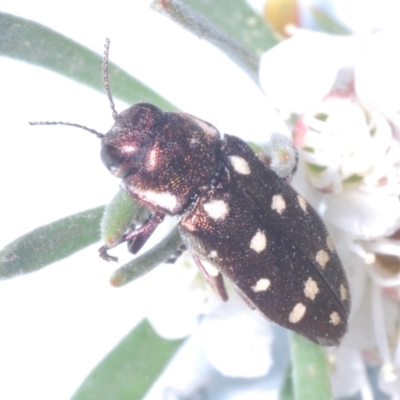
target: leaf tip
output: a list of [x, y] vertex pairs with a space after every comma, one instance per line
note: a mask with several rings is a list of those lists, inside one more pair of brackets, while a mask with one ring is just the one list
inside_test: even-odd
[[123, 274], [120, 273], [120, 270], [115, 271], [110, 278], [110, 284], [114, 287], [118, 287], [123, 286], [126, 282], [126, 280]]

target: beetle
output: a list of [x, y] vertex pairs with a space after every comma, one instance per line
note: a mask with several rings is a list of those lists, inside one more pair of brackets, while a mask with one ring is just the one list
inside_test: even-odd
[[[346, 275], [327, 229], [316, 211], [282, 178], [264, 164], [244, 141], [237, 137], [226, 134], [222, 137], [214, 126], [194, 116], [181, 112], [165, 112], [150, 103], [138, 103], [119, 113], [115, 109], [108, 83], [108, 60], [109, 40], [106, 42], [103, 69], [103, 79], [115, 122], [106, 135], [78, 124], [58, 122], [39, 122], [31, 124], [60, 124], [76, 126], [87, 130], [101, 138], [101, 159], [111, 173], [122, 180], [121, 187], [136, 201], [150, 211], [149, 218], [139, 227], [134, 226], [123, 235], [120, 242], [128, 241], [131, 253], [137, 253], [167, 214], [179, 217], [179, 228], [184, 244], [193, 257], [202, 274], [223, 300], [229, 299], [223, 281], [223, 274], [250, 307], [259, 311], [268, 319], [321, 345], [338, 345], [347, 328], [347, 321], [350, 309], [350, 293]], [[116, 260], [107, 253], [110, 247], [106, 245], [100, 249], [100, 255], [107, 260]]]

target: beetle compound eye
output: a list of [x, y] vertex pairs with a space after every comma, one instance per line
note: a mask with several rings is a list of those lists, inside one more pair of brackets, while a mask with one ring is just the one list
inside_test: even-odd
[[101, 158], [104, 164], [110, 171], [110, 172], [115, 173], [121, 166], [124, 161], [124, 156], [122, 152], [122, 151], [115, 147], [110, 145], [103, 145], [103, 146], [101, 150]]

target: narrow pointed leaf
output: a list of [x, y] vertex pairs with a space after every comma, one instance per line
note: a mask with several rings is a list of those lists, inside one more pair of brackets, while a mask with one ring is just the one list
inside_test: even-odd
[[186, 0], [182, 1], [176, 0], [153, 0], [152, 7], [156, 10], [166, 15], [183, 27], [199, 37], [207, 41], [220, 49], [240, 67], [258, 84], [258, 78], [259, 58], [262, 53], [277, 43], [271, 31], [259, 15], [252, 11], [249, 6], [242, 1], [231, 2], [226, 0], [215, 2], [206, 0], [201, 2]]
[[38, 228], [20, 237], [5, 247], [0, 253], [0, 279], [5, 279], [33, 272], [61, 259], [65, 258], [78, 251], [100, 240], [99, 226], [104, 210], [104, 206], [100, 206], [59, 220]]
[[225, 32], [214, 25], [205, 17], [194, 11], [189, 7], [177, 0], [170, 0], [166, 2], [161, 0], [157, 0], [152, 3], [154, 9], [167, 16], [186, 29], [224, 51], [227, 56], [239, 66], [257, 83], [258, 81], [258, 67], [259, 61], [257, 57]]
[[[97, 54], [68, 38], [38, 23], [0, 12], [0, 55], [20, 60], [46, 68], [103, 92], [104, 88], [101, 74], [102, 56]], [[112, 83], [113, 96], [130, 104], [140, 101], [148, 101], [164, 109], [172, 110], [177, 108], [115, 65], [110, 62], [109, 67], [109, 76]], [[99, 42], [99, 50], [101, 45]]]
[[352, 34], [351, 30], [337, 20], [333, 18], [330, 14], [325, 12], [321, 9], [316, 6], [311, 7], [311, 11], [316, 21], [320, 27], [324, 32], [333, 34], [342, 35], [348, 35]]
[[116, 196], [107, 204], [101, 223], [101, 236], [102, 242], [106, 244], [111, 248], [119, 243], [123, 235], [133, 223], [143, 223], [148, 216], [150, 212], [149, 210], [138, 203], [124, 190], [120, 189]]
[[177, 227], [175, 227], [163, 240], [151, 249], [143, 254], [137, 257], [114, 272], [110, 280], [112, 285], [117, 287], [122, 286], [142, 276], [163, 262], [167, 260], [168, 257], [174, 254], [177, 249], [181, 246], [182, 240]]
[[154, 331], [149, 323], [145, 320], [128, 334], [100, 363], [89, 375], [74, 395], [71, 400], [95, 400], [126, 399], [139, 400], [143, 397], [182, 343], [180, 340], [171, 341], [160, 338]]
[[225, 0], [214, 1], [212, 0], [182, 0], [183, 3], [191, 7], [192, 9], [206, 17], [208, 20], [221, 29], [258, 57], [263, 53], [277, 44], [278, 40], [271, 29], [259, 14], [254, 11], [245, 0], [235, 0], [237, 1]]

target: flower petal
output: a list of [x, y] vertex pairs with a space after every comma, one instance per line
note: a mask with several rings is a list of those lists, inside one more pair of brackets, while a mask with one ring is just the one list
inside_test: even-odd
[[332, 375], [332, 385], [334, 398], [353, 396], [358, 392], [368, 387], [372, 397], [372, 392], [369, 386], [364, 362], [359, 351], [355, 349], [348, 348], [342, 345], [334, 354], [336, 361], [334, 371]]
[[210, 295], [213, 296], [212, 290], [198, 274], [197, 268], [185, 261], [186, 257], [184, 256], [177, 264], [164, 264], [150, 273], [146, 276], [149, 296], [144, 305], [146, 315], [152, 325], [159, 335], [168, 339], [173, 339], [182, 338], [194, 332], [198, 326], [199, 316], [205, 312], [206, 303]]
[[397, 50], [400, 36], [398, 32], [380, 32], [368, 36], [360, 57], [355, 67], [355, 83], [358, 96], [362, 98], [378, 109], [390, 116], [399, 112], [400, 108], [400, 58], [398, 57]]
[[300, 31], [291, 38], [279, 44], [264, 54], [261, 59], [259, 72], [261, 86], [266, 94], [275, 104], [279, 109], [299, 113], [306, 111], [316, 106], [323, 97], [328, 94], [336, 78], [339, 68], [343, 66], [353, 44], [349, 37], [338, 37], [325, 34]]
[[267, 374], [272, 364], [271, 345], [273, 338], [272, 329], [270, 323], [256, 313], [250, 310], [238, 297], [231, 295], [229, 302], [222, 304], [213, 314], [208, 316], [204, 343], [206, 355], [210, 363], [224, 375], [238, 377], [257, 377]]
[[358, 237], [364, 239], [370, 239], [389, 235], [397, 229], [400, 223], [400, 202], [398, 196], [394, 195], [390, 196], [381, 194], [369, 194], [358, 192], [344, 192], [339, 195], [329, 195], [325, 196], [326, 211], [324, 217], [337, 227]]
[[203, 347], [203, 337], [204, 333], [202, 329], [198, 329], [182, 346], [175, 355], [147, 394], [145, 400], [163, 399], [168, 398], [174, 399], [179, 398], [198, 398], [201, 391], [217, 378], [219, 374], [209, 364], [204, 354]]

